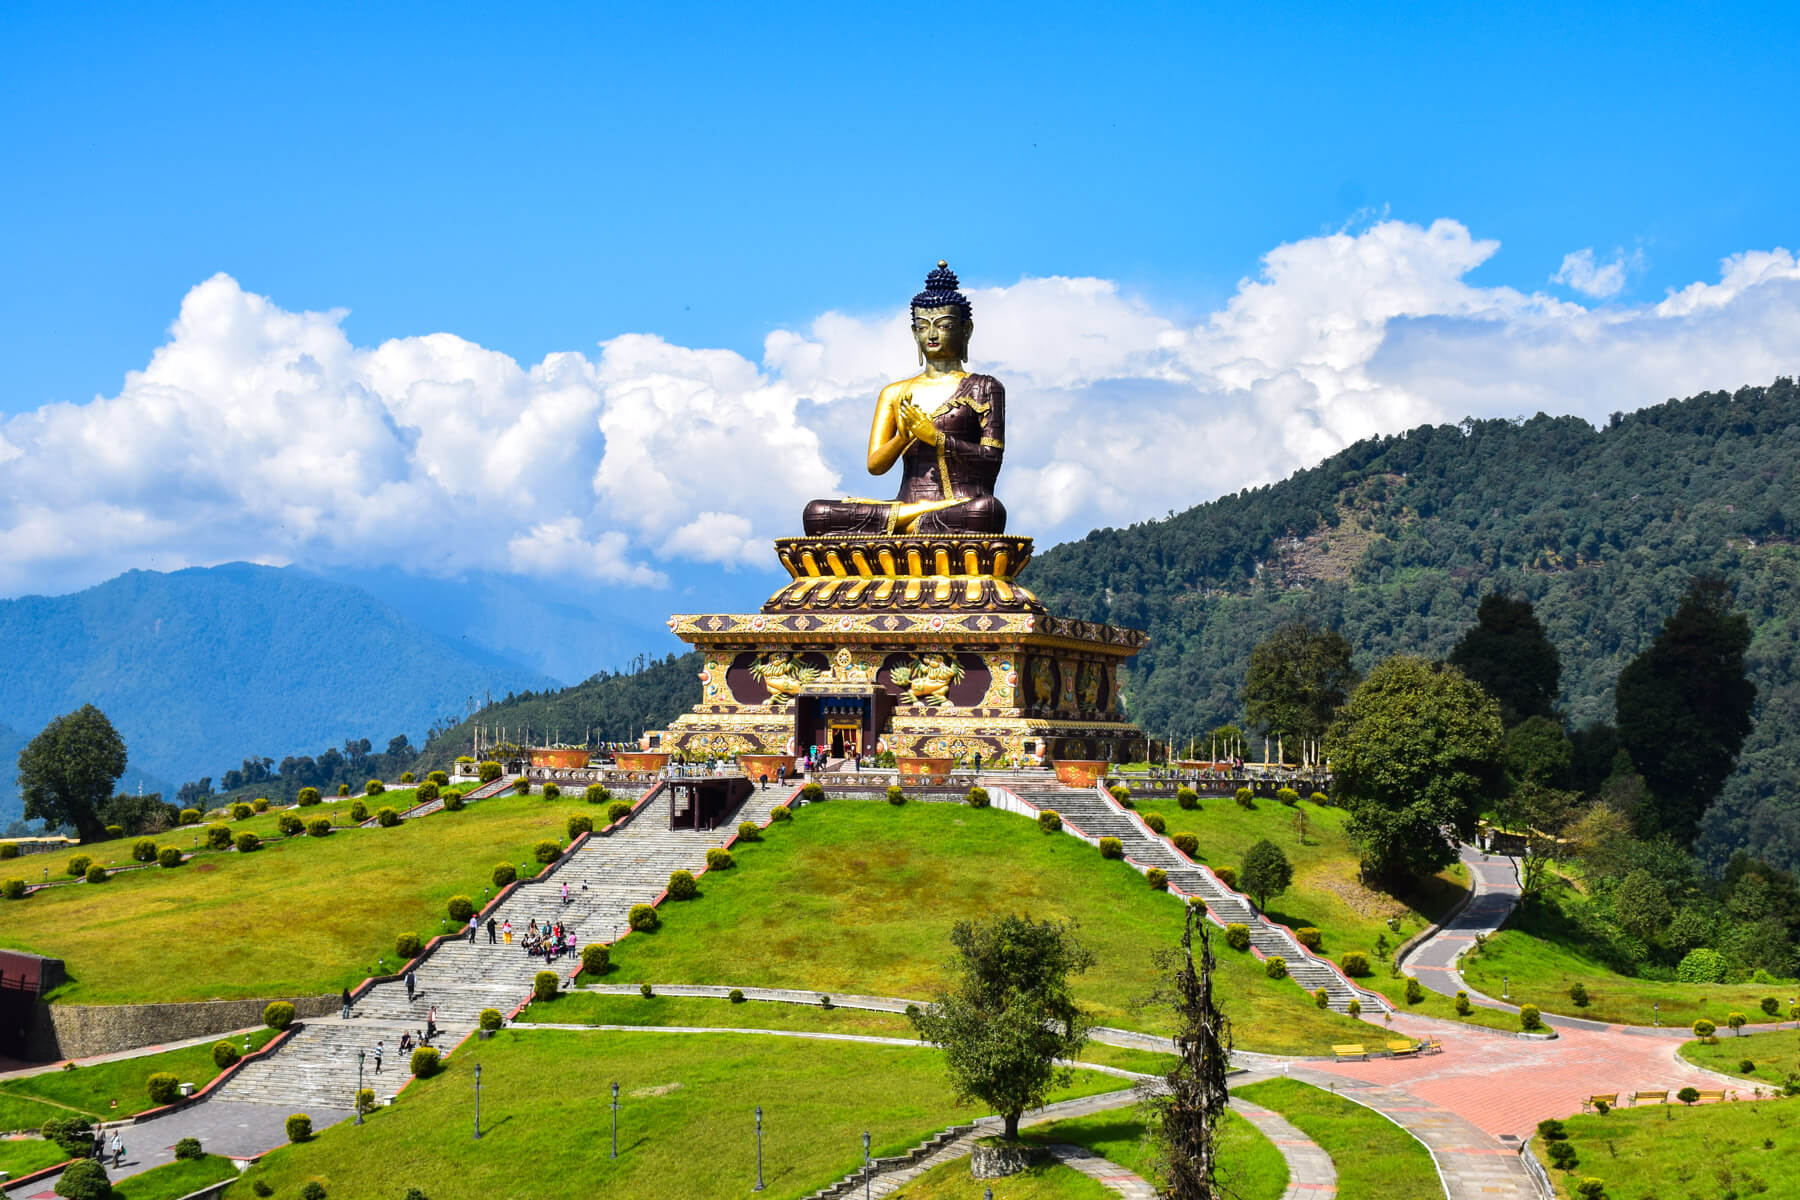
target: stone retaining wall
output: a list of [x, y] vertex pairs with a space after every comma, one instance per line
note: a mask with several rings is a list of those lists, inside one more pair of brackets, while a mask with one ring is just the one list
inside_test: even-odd
[[52, 1061], [112, 1053], [160, 1043], [221, 1034], [262, 1024], [263, 1009], [276, 998], [294, 1004], [297, 1019], [327, 1015], [338, 1010], [340, 999], [334, 994], [309, 996], [256, 998], [241, 1000], [133, 1005], [94, 1005], [38, 1004], [26, 1043], [26, 1057], [33, 1061]]

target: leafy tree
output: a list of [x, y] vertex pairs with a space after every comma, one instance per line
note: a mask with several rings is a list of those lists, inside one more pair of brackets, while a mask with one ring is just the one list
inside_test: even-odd
[[1496, 806], [1496, 815], [1504, 829], [1524, 834], [1527, 851], [1523, 860], [1521, 875], [1521, 898], [1529, 902], [1540, 896], [1550, 868], [1565, 852], [1566, 844], [1559, 837], [1581, 810], [1581, 797], [1576, 793], [1549, 787], [1539, 781], [1516, 782]]
[[1073, 926], [1011, 915], [974, 922], [958, 921], [950, 936], [957, 953], [947, 965], [954, 984], [931, 1005], [909, 1015], [921, 1038], [943, 1049], [952, 1086], [959, 1100], [979, 1100], [1004, 1116], [1004, 1137], [1016, 1141], [1021, 1113], [1042, 1106], [1051, 1087], [1066, 1084], [1071, 1072], [1056, 1065], [1058, 1059], [1072, 1059], [1085, 1043], [1093, 1021], [1074, 1000], [1069, 980], [1093, 966], [1095, 956], [1075, 939]]
[[1623, 930], [1645, 942], [1653, 940], [1671, 918], [1671, 907], [1662, 886], [1645, 870], [1637, 869], [1628, 873], [1613, 894], [1614, 919]]
[[1513, 783], [1528, 783], [1559, 785], [1567, 775], [1571, 764], [1573, 749], [1559, 722], [1549, 717], [1531, 716], [1509, 728], [1505, 736], [1504, 755], [1506, 774]]
[[1267, 839], [1261, 839], [1245, 853], [1238, 884], [1245, 893], [1255, 897], [1259, 908], [1265, 908], [1269, 897], [1278, 895], [1287, 889], [1293, 879], [1293, 867], [1279, 847]]
[[1482, 599], [1477, 612], [1477, 622], [1464, 635], [1447, 659], [1500, 703], [1503, 722], [1510, 727], [1530, 717], [1551, 717], [1560, 691], [1561, 660], [1528, 600], [1512, 598], [1495, 591]]
[[1245, 677], [1244, 700], [1249, 723], [1273, 736], [1320, 738], [1356, 681], [1349, 643], [1336, 630], [1322, 630], [1303, 620], [1285, 623], [1252, 650]]
[[[1213, 977], [1216, 966], [1204, 911], [1198, 906], [1189, 905], [1179, 952], [1157, 955], [1160, 984], [1149, 1000], [1174, 1010], [1178, 1061], [1163, 1078], [1163, 1087], [1145, 1091], [1144, 1100], [1149, 1112], [1149, 1135], [1154, 1145], [1162, 1179], [1167, 1180], [1165, 1195], [1175, 1200], [1216, 1200], [1225, 1194], [1218, 1185], [1216, 1126], [1228, 1104], [1227, 1077], [1232, 1044], [1231, 1025], [1214, 1000]], [[1193, 953], [1197, 932], [1200, 957]]]
[[90, 703], [73, 712], [56, 718], [19, 753], [17, 783], [23, 797], [25, 819], [43, 821], [46, 830], [73, 825], [83, 843], [104, 838], [104, 823], [97, 810], [113, 795], [113, 787], [127, 766], [126, 745], [103, 713]]
[[1350, 812], [1347, 830], [1360, 843], [1366, 873], [1391, 883], [1438, 870], [1456, 860], [1458, 840], [1472, 837], [1481, 800], [1492, 795], [1499, 779], [1502, 727], [1497, 703], [1457, 669], [1399, 655], [1377, 666], [1347, 702], [1327, 737], [1326, 750], [1334, 771], [1334, 787]]
[[1696, 578], [1651, 645], [1620, 673], [1617, 688], [1617, 723], [1621, 741], [1649, 789], [1648, 803], [1639, 814], [1638, 827], [1645, 834], [1665, 832], [1684, 845], [1691, 845], [1699, 833], [1701, 817], [1730, 773], [1752, 724], [1751, 712], [1757, 689], [1746, 676], [1744, 655], [1752, 640], [1747, 618], [1734, 610], [1730, 589], [1719, 577]]

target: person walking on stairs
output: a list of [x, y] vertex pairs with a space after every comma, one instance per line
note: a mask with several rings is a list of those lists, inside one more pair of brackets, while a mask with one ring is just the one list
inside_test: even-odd
[[479, 927], [479, 918], [475, 915], [471, 915], [468, 925], [468, 940], [470, 944], [475, 944], [477, 934]]
[[427, 1046], [436, 1037], [436, 1023], [435, 1018], [436, 1006], [432, 1005], [428, 1011], [424, 1041]]
[[498, 926], [497, 922], [491, 915], [486, 924], [486, 928], [490, 945], [497, 944], [498, 940], [497, 934]]
[[511, 946], [513, 937], [513, 929], [509, 918], [503, 924], [502, 929], [504, 937], [504, 943]]
[[352, 999], [347, 988], [344, 988], [341, 995], [341, 1015], [342, 1019], [347, 1020], [351, 1018]]
[[404, 979], [409, 1004], [414, 1000], [416, 993], [416, 974], [414, 970], [410, 969], [406, 973]]
[[373, 1050], [374, 1070], [374, 1074], [380, 1074], [382, 1070], [382, 1066], [384, 1051], [384, 1046], [382, 1041], [378, 1040]]

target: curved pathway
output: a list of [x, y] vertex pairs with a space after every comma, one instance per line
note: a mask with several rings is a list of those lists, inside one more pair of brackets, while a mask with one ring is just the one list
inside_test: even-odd
[[[1231, 1108], [1251, 1123], [1280, 1150], [1288, 1166], [1289, 1181], [1281, 1200], [1297, 1200], [1335, 1196], [1337, 1172], [1330, 1156], [1303, 1132], [1274, 1111], [1232, 1096]], [[1247, 1083], [1254, 1080], [1245, 1079], [1234, 1082]]]

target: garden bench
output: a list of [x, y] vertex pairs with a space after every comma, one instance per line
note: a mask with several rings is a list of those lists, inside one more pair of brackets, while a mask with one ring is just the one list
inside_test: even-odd
[[1722, 1090], [1698, 1091], [1698, 1103], [1724, 1102], [1727, 1096], [1727, 1091]]
[[1431, 1036], [1418, 1042], [1418, 1048], [1421, 1053], [1441, 1053], [1444, 1047], [1437, 1036]]
[[1584, 1112], [1591, 1110], [1597, 1111], [1599, 1105], [1603, 1103], [1610, 1108], [1617, 1108], [1619, 1093], [1590, 1095], [1583, 1102], [1582, 1108]]
[[1420, 1050], [1420, 1045], [1408, 1040], [1392, 1040], [1387, 1043], [1387, 1048], [1392, 1057], [1399, 1057], [1417, 1055]]
[[1368, 1057], [1367, 1049], [1361, 1044], [1334, 1044], [1332, 1048], [1335, 1058], [1341, 1061], [1354, 1058], [1366, 1061]]
[[1641, 1103], [1664, 1104], [1668, 1102], [1669, 1091], [1665, 1090], [1658, 1091], [1636, 1091], [1631, 1094], [1631, 1102], [1634, 1107]]

